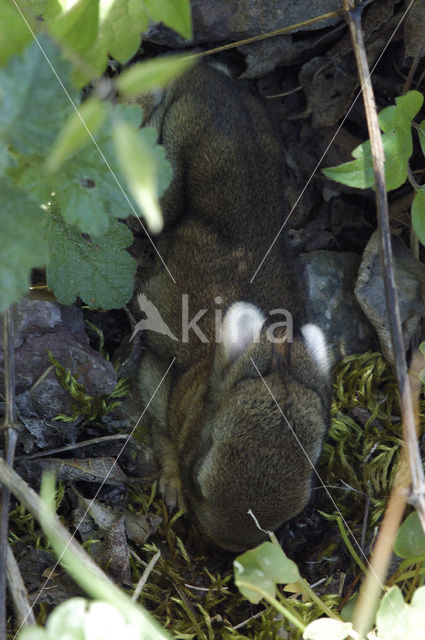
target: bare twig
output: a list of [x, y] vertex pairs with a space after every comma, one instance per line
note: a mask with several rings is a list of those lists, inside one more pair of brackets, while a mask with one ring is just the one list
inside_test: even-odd
[[304, 21], [281, 28], [267, 33], [254, 36], [238, 41], [224, 45], [202, 52], [187, 56], [190, 58], [200, 58], [244, 45], [282, 35], [304, 28], [312, 24], [326, 20], [330, 18], [341, 17], [343, 12], [341, 10], [337, 10], [308, 19]]
[[[397, 531], [400, 526], [409, 492], [411, 480], [408, 451], [404, 442], [393, 487], [370, 562], [370, 569], [360, 591], [360, 595], [353, 616], [353, 625], [361, 637], [368, 631], [373, 622], [378, 601], [381, 591], [381, 584], [385, 581], [391, 557], [393, 544]], [[423, 357], [418, 352], [413, 359], [409, 377], [415, 404], [416, 414], [418, 414], [420, 383], [419, 372], [423, 367]], [[419, 424], [418, 415], [416, 415], [416, 424]]]
[[[410, 230], [410, 248], [411, 252], [415, 259], [419, 260], [420, 256], [419, 241], [412, 223], [411, 225]], [[411, 185], [415, 192], [419, 190], [420, 186], [416, 180], [412, 171], [408, 164], [408, 179]]]
[[[15, 389], [15, 372], [12, 307], [4, 313], [3, 320], [4, 348], [5, 412], [4, 422], [1, 428], [4, 434], [6, 464], [13, 466], [18, 434], [19, 425], [16, 418]], [[7, 487], [3, 485], [1, 498], [0, 531], [0, 640], [6, 639], [6, 599], [7, 547], [9, 516], [9, 509], [10, 493]]]
[[[396, 286], [395, 282], [388, 211], [388, 204], [386, 194], [384, 166], [384, 153], [379, 125], [361, 28], [360, 14], [357, 9], [347, 13], [350, 30], [353, 42], [362, 89], [371, 144], [376, 186], [377, 209], [381, 246], [381, 258], [383, 265], [387, 311], [389, 319], [396, 372], [400, 397], [402, 421], [404, 429], [404, 438], [408, 449], [413, 491], [414, 497], [422, 525], [425, 531], [425, 482], [416, 434], [414, 410], [406, 363], [401, 327], [400, 313]], [[352, 8], [354, 0], [343, 0], [347, 10]]]
[[157, 550], [157, 552], [152, 558], [149, 563], [146, 567], [140, 579], [132, 596], [132, 601], [137, 601], [146, 582], [156, 563], [161, 556], [161, 552]]
[[7, 577], [9, 589], [13, 602], [19, 625], [30, 624], [35, 624], [35, 617], [31, 606], [28, 599], [28, 595], [17, 563], [10, 545], [7, 545]]
[[425, 36], [423, 40], [419, 47], [415, 57], [410, 68], [409, 73], [404, 86], [403, 91], [403, 95], [409, 91], [412, 81], [417, 69], [417, 67], [421, 58], [424, 54], [425, 50]]
[[[361, 638], [368, 631], [373, 621], [381, 584], [386, 575], [393, 541], [402, 517], [410, 483], [411, 482], [418, 512], [422, 525], [425, 531], [425, 483], [416, 433], [415, 416], [411, 384], [408, 376], [401, 327], [400, 314], [394, 272], [385, 180], [384, 164], [385, 158], [361, 26], [361, 10], [355, 7], [354, 0], [343, 0], [357, 64], [364, 102], [371, 146], [376, 188], [377, 211], [381, 245], [381, 260], [383, 265], [387, 312], [389, 318], [395, 366], [400, 397], [404, 442], [400, 465], [393, 490], [371, 562], [372, 567], [360, 591], [360, 596], [354, 614], [353, 623]], [[415, 391], [418, 384], [415, 380]]]
[[416, 180], [414, 175], [409, 165], [408, 166], [408, 179], [412, 187], [415, 191], [419, 191], [421, 187], [420, 186]]
[[16, 456], [15, 460], [24, 462], [43, 457], [49, 457], [61, 453], [65, 453], [76, 449], [118, 440], [126, 439], [130, 438], [128, 433], [121, 433], [119, 434], [114, 434], [94, 438], [84, 441], [82, 441], [54, 449], [46, 450], [35, 453], [37, 454]]

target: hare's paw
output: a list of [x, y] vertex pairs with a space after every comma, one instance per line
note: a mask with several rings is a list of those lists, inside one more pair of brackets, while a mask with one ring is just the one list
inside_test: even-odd
[[169, 509], [173, 509], [177, 507], [184, 509], [185, 507], [182, 493], [181, 480], [177, 469], [175, 465], [170, 465], [168, 464], [162, 468], [159, 480], [159, 489]]

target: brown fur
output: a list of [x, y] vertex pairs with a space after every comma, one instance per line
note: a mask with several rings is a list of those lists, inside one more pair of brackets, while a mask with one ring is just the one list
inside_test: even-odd
[[[161, 201], [166, 226], [156, 245], [177, 282], [173, 283], [160, 261], [142, 289], [176, 337], [181, 337], [182, 293], [189, 294], [189, 319], [200, 309], [210, 310], [197, 324], [211, 341], [205, 345], [192, 333], [187, 344], [148, 330], [143, 338], [147, 348], [141, 363], [139, 388], [146, 405], [174, 356], [175, 363], [149, 406], [154, 444], [162, 469], [161, 487], [169, 503], [180, 500], [207, 540], [235, 552], [253, 545], [266, 538], [246, 512], [251, 508], [263, 529], [273, 530], [300, 512], [309, 499], [312, 468], [250, 359], [254, 361], [314, 465], [328, 421], [329, 397], [327, 373], [322, 373], [307, 348], [299, 329], [308, 319], [304, 304], [305, 288], [302, 273], [282, 233], [279, 237], [251, 285], [250, 280], [283, 223], [285, 215], [281, 155], [276, 136], [261, 102], [222, 72], [204, 64], [185, 73], [167, 89], [159, 106], [149, 113], [152, 102], [140, 101], [148, 108], [147, 121], [159, 129], [159, 141], [165, 145], [174, 170], [174, 179]], [[267, 317], [270, 309], [285, 308], [291, 312], [294, 324], [294, 343], [272, 346], [263, 329], [260, 342], [250, 344], [234, 359], [223, 344], [214, 344], [214, 308], [226, 310], [236, 301], [252, 302]], [[221, 296], [222, 305], [215, 304], [214, 297]]]

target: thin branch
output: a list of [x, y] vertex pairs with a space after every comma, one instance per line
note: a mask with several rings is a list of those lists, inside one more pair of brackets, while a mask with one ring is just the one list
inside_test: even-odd
[[[403, 444], [394, 483], [370, 562], [370, 569], [360, 590], [360, 595], [353, 614], [353, 625], [362, 638], [373, 624], [378, 601], [382, 591], [380, 585], [385, 581], [391, 559], [393, 543], [403, 516], [411, 482], [411, 478], [408, 451], [404, 443]], [[415, 404], [416, 429], [419, 425], [419, 394], [421, 386], [419, 373], [423, 366], [423, 356], [417, 352], [413, 359], [409, 377]]]
[[[410, 482], [412, 483], [414, 497], [422, 525], [425, 531], [425, 483], [417, 438], [411, 383], [408, 376], [402, 335], [400, 315], [394, 272], [384, 168], [384, 152], [362, 31], [360, 9], [356, 8], [353, 0], [343, 0], [344, 7], [352, 41], [361, 85], [371, 146], [376, 188], [377, 212], [381, 246], [381, 259], [383, 268], [387, 311], [390, 325], [394, 360], [400, 397], [404, 442], [404, 447], [401, 458], [403, 462], [399, 469], [394, 488], [387, 509], [371, 563], [374, 571], [369, 573], [360, 591], [360, 596], [354, 614], [353, 621], [354, 627], [362, 638], [373, 622], [380, 589], [377, 576], [382, 583], [385, 578], [391, 553], [392, 543], [401, 520]], [[415, 380], [415, 393], [418, 382]]]
[[[12, 308], [10, 307], [4, 314], [3, 319], [4, 369], [5, 391], [5, 416], [1, 430], [4, 434], [6, 463], [12, 467], [14, 459], [18, 435], [19, 424], [16, 418], [15, 387], [15, 368], [14, 353], [13, 320]], [[6, 639], [6, 594], [7, 550], [10, 492], [6, 485], [2, 489], [0, 511], [0, 640]]]
[[142, 590], [148, 579], [150, 574], [155, 566], [161, 555], [161, 551], [157, 551], [157, 552], [151, 559], [149, 563], [146, 567], [140, 579], [132, 596], [132, 601], [137, 601], [142, 591]]
[[[408, 377], [401, 326], [400, 313], [394, 271], [385, 181], [384, 164], [384, 152], [369, 71], [365, 48], [361, 28], [360, 14], [357, 9], [347, 13], [361, 83], [370, 138], [375, 177], [378, 221], [381, 245], [381, 258], [383, 265], [385, 290], [388, 316], [390, 325], [394, 360], [400, 397], [402, 422], [404, 429], [404, 437], [408, 450], [414, 497], [422, 525], [425, 532], [425, 483], [415, 426], [415, 419], [410, 386]], [[351, 9], [353, 0], [343, 0], [346, 8]]]
[[14, 605], [15, 610], [19, 625], [32, 624], [36, 622], [34, 614], [28, 598], [28, 594], [17, 563], [10, 545], [7, 545], [7, 577], [9, 589]]
[[308, 19], [304, 21], [281, 28], [267, 33], [254, 36], [214, 48], [206, 51], [194, 54], [188, 56], [188, 58], [200, 58], [244, 45], [282, 35], [296, 31], [306, 27], [312, 24], [326, 20], [330, 18], [340, 17], [344, 14], [342, 10], [337, 10]]
[[410, 68], [409, 73], [404, 86], [403, 91], [403, 95], [407, 93], [409, 90], [418, 66], [420, 59], [424, 55], [425, 51], [425, 36], [423, 40], [419, 47], [415, 57]]

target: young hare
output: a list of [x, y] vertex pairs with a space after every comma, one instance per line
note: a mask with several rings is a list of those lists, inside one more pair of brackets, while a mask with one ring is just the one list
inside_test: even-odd
[[161, 200], [165, 228], [156, 245], [175, 282], [159, 260], [142, 289], [142, 302], [149, 317], [153, 304], [159, 313], [157, 331], [145, 331], [139, 383], [143, 402], [148, 406], [154, 448], [162, 468], [160, 486], [168, 504], [184, 506], [207, 541], [232, 551], [241, 551], [267, 538], [247, 512], [252, 512], [263, 530], [274, 530], [301, 511], [309, 499], [312, 472], [329, 419], [329, 382], [326, 346], [321, 330], [309, 322], [305, 301], [306, 289], [300, 268], [280, 230], [285, 213], [280, 146], [261, 101], [234, 81], [224, 70], [203, 64], [179, 77], [162, 94], [140, 99], [147, 123], [157, 128], [175, 172], [172, 183]]

